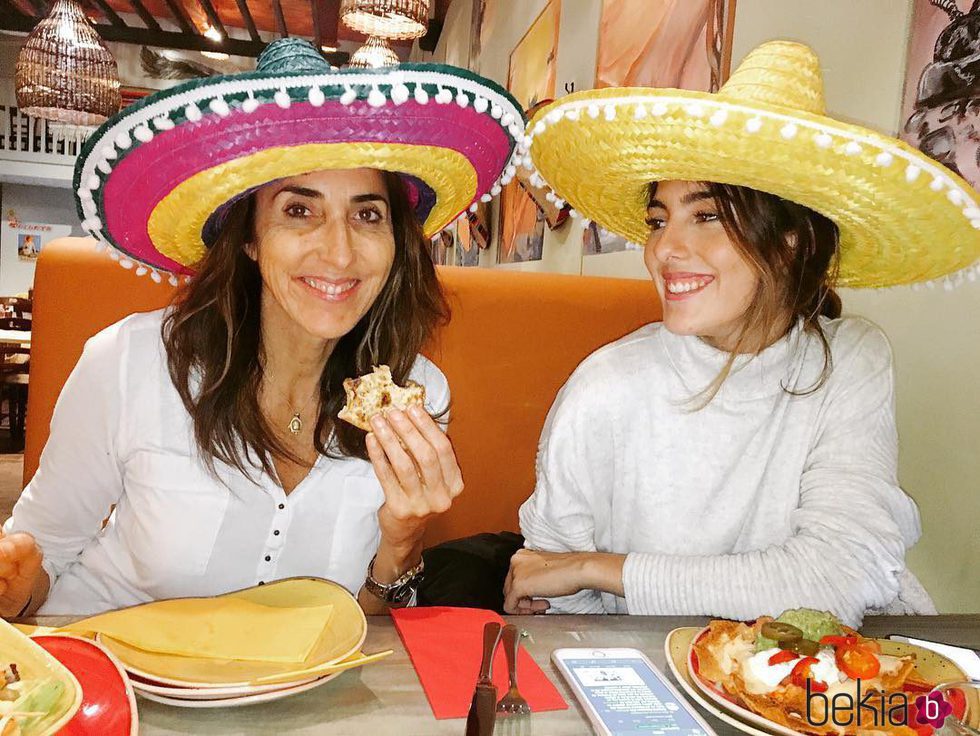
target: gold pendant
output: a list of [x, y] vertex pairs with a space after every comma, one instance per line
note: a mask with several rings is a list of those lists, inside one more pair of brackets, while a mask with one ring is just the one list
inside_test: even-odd
[[299, 434], [302, 430], [303, 426], [299, 413], [295, 413], [288, 425], [288, 429], [291, 433], [295, 435]]

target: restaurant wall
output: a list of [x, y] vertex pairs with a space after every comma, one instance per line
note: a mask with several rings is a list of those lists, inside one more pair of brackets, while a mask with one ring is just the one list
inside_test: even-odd
[[[980, 391], [970, 374], [980, 362], [980, 284], [969, 284], [951, 293], [905, 288], [883, 291], [843, 290], [845, 311], [866, 317], [884, 328], [894, 347], [898, 420], [901, 443], [900, 480], [906, 491], [919, 503], [924, 537], [909, 555], [909, 563], [944, 612], [980, 612], [980, 532], [980, 487]], [[774, 38], [797, 40], [812, 45], [822, 60], [828, 109], [837, 116], [893, 134], [898, 129], [911, 0], [738, 0], [732, 64], [736, 65], [757, 43]], [[571, 81], [577, 90], [593, 87], [601, 0], [563, 0], [556, 78], [559, 95]], [[546, 232], [542, 261], [496, 266], [509, 269], [647, 278], [640, 252], [581, 256], [581, 226], [572, 222], [555, 232]], [[506, 10], [499, 12], [481, 55], [481, 72], [506, 85], [509, 54], [545, 5], [547, 0], [498, 1]], [[456, 0], [439, 46], [470, 38], [453, 23], [470, 23], [471, 0]], [[496, 264], [495, 246], [481, 255], [481, 267]]]
[[[903, 488], [919, 503], [923, 528], [923, 539], [910, 553], [909, 562], [943, 612], [980, 612], [980, 485], [980, 394], [974, 372], [980, 363], [980, 283], [968, 283], [954, 291], [898, 289], [841, 291], [845, 312], [864, 316], [882, 327], [892, 343], [895, 360], [897, 411], [900, 440], [900, 478]], [[825, 0], [818, 4], [805, 0], [738, 0], [733, 59], [741, 59], [755, 44], [778, 36], [803, 41], [814, 47], [822, 61], [828, 109], [834, 114], [894, 135], [899, 127], [911, 2], [899, 0]]]
[[[72, 226], [71, 236], [84, 236], [79, 223], [70, 189], [10, 184], [0, 184], [0, 214], [5, 223], [12, 211], [19, 222]], [[27, 292], [33, 286], [35, 265], [34, 260], [23, 260], [19, 258], [15, 240], [5, 240], [0, 248], [0, 296], [9, 296]]]

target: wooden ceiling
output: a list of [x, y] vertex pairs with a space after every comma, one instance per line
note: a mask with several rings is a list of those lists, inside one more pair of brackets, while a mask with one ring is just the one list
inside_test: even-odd
[[[219, 52], [257, 57], [266, 43], [262, 38], [293, 36], [309, 38], [319, 47], [337, 47], [341, 41], [363, 42], [365, 37], [352, 31], [338, 21], [341, 0], [78, 0], [105, 40], [171, 48]], [[0, 0], [0, 30], [29, 32], [49, 10], [52, 0]], [[452, 0], [432, 0], [436, 20], [442, 22]], [[333, 64], [346, 62], [347, 53], [326, 53]], [[228, 28], [244, 29], [248, 38], [229, 38]], [[202, 35], [211, 27], [221, 33], [222, 41], [217, 41]], [[128, 24], [123, 14], [135, 14], [141, 21], [137, 24]], [[164, 30], [161, 19], [177, 25], [180, 31]], [[392, 42], [396, 45], [410, 42]]]

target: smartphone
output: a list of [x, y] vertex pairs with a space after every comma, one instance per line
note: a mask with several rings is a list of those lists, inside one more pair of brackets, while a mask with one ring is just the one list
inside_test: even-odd
[[564, 648], [553, 651], [552, 659], [588, 715], [595, 733], [601, 736], [652, 736], [659, 733], [668, 736], [715, 736], [715, 732], [641, 651], [630, 648]]

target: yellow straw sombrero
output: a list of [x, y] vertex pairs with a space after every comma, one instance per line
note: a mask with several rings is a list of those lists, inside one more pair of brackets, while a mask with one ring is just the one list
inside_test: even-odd
[[552, 187], [554, 201], [568, 201], [578, 216], [587, 218], [635, 243], [645, 243], [650, 229], [645, 223], [649, 182], [666, 180], [712, 181], [755, 188], [810, 207], [835, 221], [841, 229], [840, 286], [881, 287], [942, 279], [949, 288], [980, 272], [980, 196], [961, 177], [897, 139], [826, 116], [819, 60], [809, 47], [775, 40], [754, 49], [718, 93], [646, 88], [608, 88], [571, 94], [539, 111], [528, 125], [529, 155], [523, 162], [536, 168], [535, 184]]

